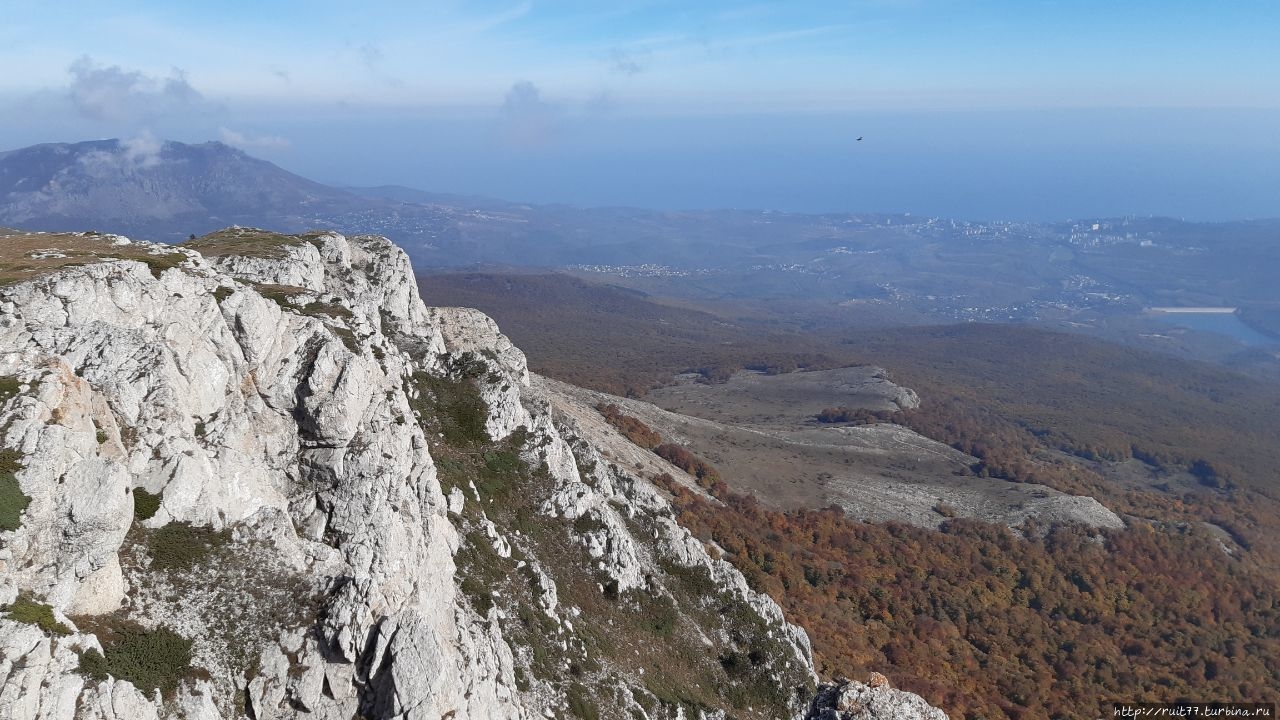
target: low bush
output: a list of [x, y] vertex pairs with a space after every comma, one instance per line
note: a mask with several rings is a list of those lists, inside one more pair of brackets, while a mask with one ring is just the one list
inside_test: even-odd
[[224, 545], [230, 539], [228, 530], [215, 531], [210, 528], [198, 527], [185, 523], [171, 523], [151, 532], [149, 547], [152, 560], [152, 568], [160, 570], [183, 570], [188, 569], [202, 562], [209, 557], [214, 550]]
[[637, 418], [624, 414], [616, 404], [601, 404], [595, 407], [607, 421], [616, 428], [629, 440], [636, 445], [645, 449], [651, 450], [662, 444], [662, 438], [659, 434]]
[[158, 511], [161, 503], [161, 494], [153, 494], [142, 488], [137, 488], [133, 490], [134, 502], [134, 514], [135, 520], [143, 521], [153, 518]]
[[149, 630], [121, 620], [108, 631], [99, 635], [105, 651], [89, 650], [80, 656], [79, 672], [94, 680], [101, 681], [110, 676], [128, 681], [144, 692], [159, 690], [167, 697], [174, 695], [179, 683], [190, 670], [192, 641], [164, 627]]
[[829, 407], [821, 411], [815, 418], [818, 422], [826, 424], [845, 423], [857, 425], [866, 425], [892, 421], [897, 412], [882, 410], [873, 410], [865, 408]]

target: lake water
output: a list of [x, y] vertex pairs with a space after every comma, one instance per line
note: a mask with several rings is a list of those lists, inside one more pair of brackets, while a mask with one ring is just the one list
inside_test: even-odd
[[1280, 345], [1280, 341], [1261, 333], [1247, 325], [1235, 313], [1157, 313], [1156, 317], [1161, 323], [1175, 327], [1182, 327], [1204, 332], [1210, 332], [1230, 337], [1250, 346], [1273, 346]]

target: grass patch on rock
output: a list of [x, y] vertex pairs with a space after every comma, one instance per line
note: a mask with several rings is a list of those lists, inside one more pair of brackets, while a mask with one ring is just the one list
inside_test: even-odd
[[[146, 626], [161, 625], [190, 630], [195, 661], [221, 684], [248, 673], [251, 679], [261, 651], [286, 633], [313, 625], [320, 616], [322, 600], [318, 579], [289, 565], [278, 553], [270, 535], [252, 527], [238, 526], [217, 531], [175, 522], [153, 530], [135, 522], [121, 550], [121, 565], [130, 589], [131, 609], [118, 615]], [[79, 626], [96, 633], [102, 624], [97, 617], [75, 619]], [[108, 624], [107, 633], [115, 632], [115, 626]]]
[[0, 406], [10, 399], [18, 395], [21, 391], [22, 383], [16, 376], [6, 375], [0, 375]]
[[187, 254], [179, 251], [139, 254], [134, 258], [146, 264], [157, 281], [166, 270], [179, 267], [188, 260]]
[[350, 309], [338, 303], [330, 302], [324, 302], [317, 300], [303, 305], [300, 309], [302, 313], [311, 316], [319, 316], [323, 315], [343, 319], [352, 317], [353, 313]]
[[303, 303], [302, 299], [312, 294], [311, 290], [295, 286], [250, 282], [255, 290], [263, 297], [274, 302], [283, 309], [301, 315], [321, 320], [329, 331], [342, 342], [352, 354], [360, 354], [359, 342], [352, 330], [336, 323], [332, 320], [343, 320], [353, 317], [352, 310], [338, 303], [315, 300]]
[[295, 299], [307, 293], [308, 289], [296, 286], [265, 283], [251, 283], [250, 284], [262, 297], [279, 305], [283, 308], [297, 311], [298, 307], [293, 304]]
[[22, 514], [30, 504], [31, 498], [23, 493], [16, 474], [23, 466], [21, 462], [22, 455], [16, 450], [6, 448], [0, 451], [0, 531], [14, 531], [20, 527]]
[[289, 235], [251, 228], [232, 227], [210, 233], [196, 239], [184, 243], [183, 247], [194, 250], [207, 257], [236, 256], [278, 259], [286, 256], [288, 248], [300, 246], [308, 242], [309, 237]]
[[15, 621], [38, 626], [44, 631], [53, 635], [65, 636], [71, 633], [71, 629], [55, 618], [51, 606], [38, 602], [24, 594], [20, 594], [14, 602], [3, 608], [3, 612], [11, 619]]
[[459, 449], [475, 448], [492, 442], [486, 427], [489, 409], [481, 395], [477, 380], [488, 373], [488, 365], [466, 352], [461, 359], [453, 363], [454, 371], [451, 377], [440, 377], [420, 371], [413, 376], [413, 384], [418, 397], [411, 401], [411, 407], [428, 433], [441, 434], [446, 444]]

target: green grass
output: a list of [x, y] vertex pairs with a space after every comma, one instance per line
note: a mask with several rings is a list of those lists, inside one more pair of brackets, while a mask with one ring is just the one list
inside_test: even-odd
[[54, 617], [51, 606], [36, 601], [24, 595], [20, 595], [13, 603], [3, 608], [3, 612], [11, 619], [15, 621], [38, 626], [46, 632], [55, 635], [64, 636], [71, 633], [71, 629]]
[[317, 300], [308, 303], [301, 307], [301, 312], [309, 316], [317, 316], [324, 315], [336, 318], [349, 318], [354, 315], [349, 308], [337, 303], [328, 303]]
[[566, 696], [569, 712], [582, 720], [599, 720], [600, 714], [598, 707], [585, 687], [581, 683], [573, 682], [569, 687]]
[[425, 430], [443, 433], [446, 444], [461, 448], [471, 448], [488, 443], [491, 439], [487, 431], [486, 424], [489, 410], [473, 378], [454, 379], [440, 378], [420, 371], [412, 378], [420, 396], [410, 404], [424, 424]]
[[189, 524], [174, 522], [150, 532], [149, 547], [152, 558], [152, 568], [159, 570], [184, 570], [189, 569], [203, 562], [230, 540], [230, 534], [228, 530], [216, 531], [209, 528], [193, 526]]
[[159, 509], [161, 504], [161, 494], [153, 494], [142, 488], [135, 488], [133, 492], [134, 498], [134, 514], [135, 520], [142, 521], [148, 520], [155, 516]]
[[341, 341], [346, 348], [354, 355], [360, 355], [360, 350], [359, 342], [353, 331], [348, 328], [337, 325], [325, 323], [325, 327], [337, 338]]
[[95, 629], [105, 651], [89, 650], [81, 655], [78, 670], [95, 681], [103, 681], [109, 676], [129, 681], [145, 693], [159, 689], [165, 697], [170, 697], [175, 693], [180, 682], [191, 670], [191, 641], [164, 627], [149, 630], [125, 620], [113, 619]]
[[306, 237], [288, 235], [250, 228], [226, 228], [184, 243], [183, 247], [194, 250], [207, 257], [236, 256], [278, 259], [286, 256], [287, 248], [299, 246], [309, 241]]
[[645, 630], [662, 639], [671, 639], [679, 625], [680, 616], [674, 602], [667, 596], [655, 596], [652, 600], [641, 604], [641, 610], [638, 614], [640, 619], [640, 626]]
[[148, 266], [154, 277], [158, 280], [166, 270], [178, 267], [189, 259], [184, 252], [174, 252], [139, 255], [135, 258]]
[[0, 450], [0, 531], [12, 531], [20, 528], [22, 514], [30, 504], [31, 498], [23, 493], [16, 474], [22, 467], [21, 455], [17, 450], [7, 449]]
[[263, 297], [274, 302], [284, 308], [297, 311], [298, 307], [293, 304], [293, 299], [308, 292], [305, 288], [295, 286], [264, 283], [251, 283], [252, 287]]
[[0, 375], [0, 405], [2, 405], [10, 399], [18, 395], [21, 391], [22, 383], [17, 377], [8, 375]]

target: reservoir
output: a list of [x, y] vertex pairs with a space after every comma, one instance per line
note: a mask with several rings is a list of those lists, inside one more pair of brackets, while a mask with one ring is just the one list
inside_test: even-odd
[[1209, 332], [1230, 337], [1248, 346], [1273, 346], [1280, 345], [1280, 340], [1268, 336], [1252, 328], [1243, 322], [1233, 308], [1151, 308], [1154, 317], [1163, 324], [1203, 332]]

